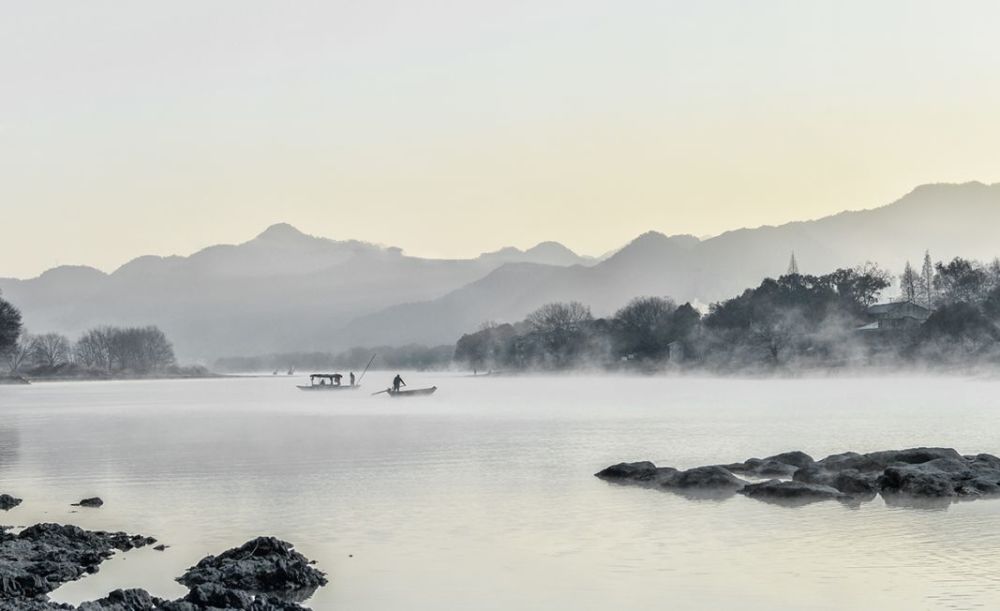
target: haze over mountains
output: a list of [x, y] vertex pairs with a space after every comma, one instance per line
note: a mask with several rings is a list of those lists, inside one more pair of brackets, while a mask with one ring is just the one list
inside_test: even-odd
[[923, 185], [888, 206], [773, 227], [735, 230], [703, 241], [691, 236], [647, 232], [604, 260], [581, 256], [557, 243], [548, 241], [526, 251], [508, 248], [465, 260], [437, 260], [405, 256], [400, 250], [352, 240], [340, 241], [306, 235], [287, 224], [274, 225], [244, 244], [212, 246], [187, 257], [140, 256], [109, 274], [87, 267], [62, 266], [29, 280], [0, 279], [0, 291], [22, 310], [30, 331], [56, 331], [72, 335], [98, 324], [157, 324], [170, 336], [181, 358], [208, 360], [219, 356], [307, 350], [336, 350], [358, 345], [452, 342], [486, 320], [515, 321], [545, 302], [573, 299], [589, 304], [597, 315], [609, 313], [636, 295], [667, 295], [677, 300], [707, 303], [732, 296], [766, 277], [783, 274], [791, 252], [795, 251], [802, 273], [819, 273], [872, 260], [897, 273], [907, 259], [917, 264], [927, 248], [936, 260], [959, 256], [991, 260], [1000, 250], [1000, 184]]

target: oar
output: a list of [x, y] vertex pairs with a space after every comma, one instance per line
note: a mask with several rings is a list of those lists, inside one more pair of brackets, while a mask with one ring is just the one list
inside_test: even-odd
[[390, 389], [386, 389], [378, 392], [372, 393], [371, 396], [373, 396], [381, 394], [390, 392]]
[[356, 383], [358, 385], [360, 385], [361, 381], [364, 377], [377, 355], [376, 352], [371, 358], [360, 377], [358, 379]]

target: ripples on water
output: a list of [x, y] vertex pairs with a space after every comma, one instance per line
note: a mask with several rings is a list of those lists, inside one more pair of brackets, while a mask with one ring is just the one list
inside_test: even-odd
[[[659, 491], [613, 486], [591, 476], [614, 461], [646, 459], [681, 468], [801, 449], [818, 458], [830, 453], [935, 445], [1000, 454], [997, 382], [952, 379], [732, 380], [649, 378], [488, 378], [411, 374], [408, 381], [442, 387], [434, 397], [404, 401], [358, 393], [301, 393], [288, 377], [220, 380], [38, 384], [28, 387], [0, 387], [0, 491], [24, 497], [24, 505], [0, 516], [4, 523], [23, 525], [45, 520], [150, 534], [172, 546], [165, 553], [144, 549], [117, 556], [96, 575], [60, 588], [53, 598], [75, 603], [120, 587], [144, 587], [161, 596], [178, 596], [186, 590], [172, 580], [200, 558], [265, 533], [289, 539], [333, 578], [309, 603], [316, 609], [470, 609], [523, 610], [691, 609], [1000, 608], [1000, 500], [961, 503], [938, 509], [889, 508], [879, 499], [853, 509], [831, 501], [790, 510], [744, 498], [693, 501]], [[69, 503], [96, 494], [107, 502], [99, 511], [68, 507]]]

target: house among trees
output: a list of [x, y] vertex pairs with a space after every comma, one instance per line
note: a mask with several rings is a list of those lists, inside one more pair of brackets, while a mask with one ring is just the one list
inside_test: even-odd
[[918, 327], [928, 319], [931, 313], [928, 309], [912, 301], [904, 301], [873, 305], [867, 308], [866, 313], [871, 322], [859, 328], [858, 331], [868, 332], [877, 331], [893, 331], [911, 329]]

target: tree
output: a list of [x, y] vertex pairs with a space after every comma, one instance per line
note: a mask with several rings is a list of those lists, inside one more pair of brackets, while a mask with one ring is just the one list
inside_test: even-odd
[[8, 370], [11, 374], [17, 373], [24, 364], [26, 364], [31, 354], [31, 345], [32, 339], [30, 335], [22, 329], [21, 334], [12, 346], [8, 347], [3, 356], [7, 366]]
[[15, 345], [21, 332], [22, 320], [20, 311], [14, 306], [0, 296], [0, 354], [4, 354], [9, 349]]
[[929, 251], [925, 251], [925, 256], [923, 261], [921, 277], [922, 279], [922, 288], [924, 289], [923, 304], [927, 309], [932, 309], [934, 305], [934, 268]]
[[146, 373], [161, 370], [176, 363], [172, 346], [162, 331], [153, 325], [146, 327], [114, 328], [110, 335], [110, 356], [109, 360], [111, 369], [133, 371], [139, 373]]
[[65, 336], [55, 333], [47, 333], [33, 337], [30, 346], [30, 358], [35, 365], [52, 368], [68, 363], [70, 356], [70, 342]]
[[670, 340], [672, 317], [677, 308], [673, 301], [659, 297], [639, 297], [632, 300], [615, 314], [614, 319], [621, 333], [622, 342], [621, 351], [626, 354], [644, 357], [657, 357], [664, 353]]
[[919, 284], [919, 277], [911, 265], [907, 260], [904, 271], [900, 277], [900, 286], [901, 296], [904, 301], [916, 302], [918, 298]]
[[791, 255], [786, 275], [799, 275], [799, 269], [795, 255], [793, 250]]
[[950, 303], [963, 302], [973, 304], [977, 304], [983, 301], [990, 287], [989, 276], [980, 263], [957, 257], [947, 264], [938, 263], [936, 266], [935, 287], [944, 303]]
[[550, 303], [542, 306], [527, 316], [526, 321], [533, 331], [546, 334], [557, 333], [563, 333], [576, 330], [583, 323], [594, 320], [589, 308], [581, 303], [575, 301], [564, 303]]
[[74, 347], [75, 358], [78, 363], [86, 367], [110, 371], [112, 367], [114, 337], [117, 330], [106, 326], [92, 329], [83, 334]]

